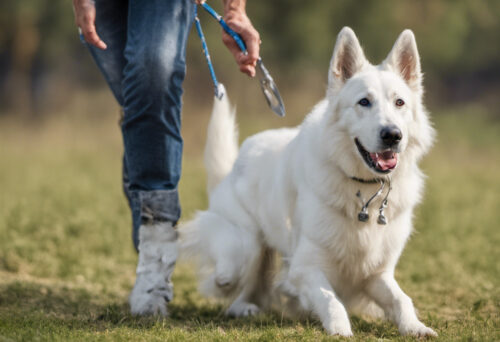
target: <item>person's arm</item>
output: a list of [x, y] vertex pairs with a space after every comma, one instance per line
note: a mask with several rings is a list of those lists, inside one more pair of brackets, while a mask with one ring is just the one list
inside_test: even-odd
[[103, 50], [107, 48], [107, 46], [100, 38], [97, 34], [95, 25], [96, 13], [95, 4], [93, 0], [73, 0], [73, 6], [75, 17], [75, 23], [80, 29], [85, 39], [88, 43], [93, 45]]
[[[240, 69], [240, 71], [252, 77], [255, 76], [255, 69], [256, 63], [259, 57], [260, 43], [261, 43], [259, 34], [253, 26], [250, 20], [246, 14], [246, 0], [223, 0], [224, 8], [224, 19], [228, 25], [230, 27], [241, 36], [246, 45], [248, 54], [247, 55], [243, 54], [232, 37], [223, 30], [222, 38], [223, 42], [233, 55]], [[194, 0], [199, 4], [203, 3], [207, 0]]]

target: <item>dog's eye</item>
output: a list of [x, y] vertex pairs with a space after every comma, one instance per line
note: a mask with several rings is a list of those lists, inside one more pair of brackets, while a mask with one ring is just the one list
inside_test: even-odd
[[370, 101], [366, 98], [362, 98], [358, 103], [360, 105], [364, 107], [369, 107], [371, 105]]
[[398, 99], [395, 101], [395, 105], [398, 107], [400, 107], [404, 105], [405, 103], [402, 99]]

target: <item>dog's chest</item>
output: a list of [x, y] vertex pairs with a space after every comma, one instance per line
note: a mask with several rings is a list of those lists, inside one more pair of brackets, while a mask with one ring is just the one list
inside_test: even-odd
[[374, 274], [381, 271], [386, 265], [392, 253], [391, 246], [391, 239], [386, 225], [382, 228], [378, 225], [372, 225], [364, 224], [351, 226], [346, 229], [340, 229], [335, 235], [335, 237], [328, 246], [328, 263], [333, 279], [337, 279], [354, 284], [362, 281]]

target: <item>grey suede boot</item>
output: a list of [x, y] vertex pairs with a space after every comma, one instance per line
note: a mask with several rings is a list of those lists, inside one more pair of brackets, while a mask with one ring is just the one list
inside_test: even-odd
[[173, 285], [171, 281], [171, 275], [174, 269], [178, 253], [177, 246], [177, 232], [170, 222], [160, 222], [158, 223], [141, 225], [139, 229], [139, 250], [138, 263], [136, 272], [137, 276], [135, 284], [129, 298], [132, 314], [137, 315], [159, 314], [159, 315], [167, 316], [167, 303], [171, 301], [173, 297]]

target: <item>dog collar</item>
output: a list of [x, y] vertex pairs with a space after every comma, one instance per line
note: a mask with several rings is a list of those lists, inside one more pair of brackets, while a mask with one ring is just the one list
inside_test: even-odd
[[356, 177], [352, 176], [354, 177], [350, 177], [351, 179], [360, 183], [367, 184], [372, 184], [384, 182], [385, 181], [381, 178], [377, 178], [369, 179], [368, 180]]

